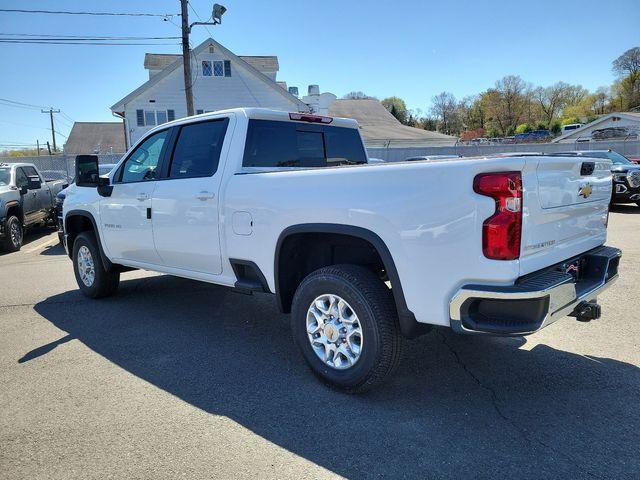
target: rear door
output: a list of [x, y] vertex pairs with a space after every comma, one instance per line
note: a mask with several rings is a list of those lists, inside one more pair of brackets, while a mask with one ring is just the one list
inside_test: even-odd
[[162, 160], [168, 144], [170, 130], [168, 129], [153, 134], [140, 143], [119, 168], [113, 178], [113, 190], [111, 196], [100, 198], [100, 217], [103, 243], [110, 257], [127, 261], [158, 265], [162, 264], [154, 245], [151, 218], [152, 197], [156, 186]]
[[36, 193], [36, 209], [38, 209], [43, 217], [47, 217], [46, 216], [53, 205], [52, 197], [51, 196], [50, 187], [44, 180], [37, 170], [33, 166], [29, 166], [24, 168], [26, 173], [29, 177], [37, 177], [40, 179], [41, 185], [40, 189], [34, 190]]
[[539, 157], [526, 157], [526, 165], [523, 174], [523, 222], [520, 264], [522, 275], [559, 262], [603, 244], [606, 239], [606, 227], [612, 184], [609, 160], [571, 156], [564, 157], [543, 156]]
[[153, 193], [152, 210], [153, 237], [158, 254], [166, 267], [215, 275], [222, 272], [221, 253], [219, 235], [219, 189], [223, 172], [224, 159], [229, 146], [229, 141], [225, 142], [226, 132], [233, 130], [234, 117], [221, 117], [176, 127], [175, 142], [172, 152], [167, 155], [168, 161]]

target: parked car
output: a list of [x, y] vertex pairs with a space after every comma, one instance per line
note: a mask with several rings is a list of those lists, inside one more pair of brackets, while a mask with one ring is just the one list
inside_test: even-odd
[[613, 187], [611, 199], [611, 204], [622, 204], [635, 203], [640, 207], [640, 165], [634, 163], [624, 156], [612, 150], [592, 150], [590, 151], [573, 151], [560, 153], [556, 155], [570, 155], [582, 157], [601, 158], [609, 159], [612, 162], [611, 169], [613, 181]]
[[25, 230], [34, 226], [50, 223], [54, 221], [54, 199], [57, 193], [66, 186], [65, 180], [45, 181], [36, 167], [31, 163], [0, 163], [0, 247], [7, 251], [17, 251], [22, 247]]
[[[69, 187], [66, 187], [57, 194], [55, 200], [55, 210], [56, 222], [58, 234], [58, 239], [62, 245], [64, 241], [64, 232], [62, 214], [63, 210], [63, 206], [66, 195], [67, 189]], [[99, 168], [99, 175], [102, 176], [106, 175], [114, 168], [116, 164], [100, 164], [98, 168]], [[71, 183], [75, 182], [73, 178]]]
[[[97, 157], [86, 156], [75, 163], [81, 174], [68, 190], [63, 209], [65, 243], [80, 291], [91, 299], [115, 294], [123, 269], [142, 268], [252, 292], [273, 293], [282, 312], [290, 313], [293, 338], [312, 371], [327, 383], [351, 392], [369, 389], [389, 376], [399, 362], [404, 337], [413, 337], [438, 324], [464, 334], [527, 335], [569, 314], [585, 322], [600, 317], [597, 296], [616, 279], [621, 250], [604, 246], [611, 186], [610, 161], [594, 159], [594, 171], [580, 172], [581, 159], [569, 156], [542, 163], [540, 157], [502, 158], [472, 158], [466, 161], [402, 162], [380, 166], [367, 164], [366, 152], [355, 120], [251, 108], [215, 112], [166, 123], [147, 132], [129, 151], [106, 178], [99, 178]], [[290, 335], [288, 329], [273, 323], [274, 335]]]
[[428, 161], [448, 159], [463, 158], [462, 155], [453, 154], [447, 155], [434, 155], [416, 156], [408, 157], [403, 161]]

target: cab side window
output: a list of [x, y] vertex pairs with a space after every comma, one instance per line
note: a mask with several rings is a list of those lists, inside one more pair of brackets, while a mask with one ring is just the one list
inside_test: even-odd
[[123, 164], [117, 177], [119, 182], [124, 183], [130, 183], [156, 180], [159, 173], [158, 166], [163, 148], [168, 136], [168, 129], [155, 134], [148, 138], [136, 148]]
[[229, 119], [223, 118], [204, 122], [184, 125], [180, 129], [173, 154], [169, 174], [169, 178], [173, 179], [211, 176], [217, 171], [223, 143]]

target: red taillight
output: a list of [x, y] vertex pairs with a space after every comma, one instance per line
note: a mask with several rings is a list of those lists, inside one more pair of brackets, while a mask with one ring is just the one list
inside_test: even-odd
[[479, 194], [494, 198], [496, 206], [495, 213], [483, 222], [483, 253], [487, 258], [499, 260], [513, 260], [519, 258], [520, 254], [522, 219], [522, 181], [520, 172], [502, 172], [498, 173], [490, 173], [477, 175], [474, 180], [474, 191]]
[[290, 120], [302, 121], [314, 123], [320, 123], [329, 124], [333, 121], [332, 117], [323, 116], [306, 114], [300, 113], [289, 113]]

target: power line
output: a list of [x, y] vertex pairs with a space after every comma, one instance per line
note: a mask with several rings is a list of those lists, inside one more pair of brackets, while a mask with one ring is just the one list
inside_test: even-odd
[[0, 98], [0, 102], [4, 102], [10, 104], [13, 106], [24, 108], [43, 109], [48, 107], [26, 103], [10, 100], [11, 99]]
[[176, 45], [176, 43], [158, 43], [160, 42], [152, 43], [126, 42], [100, 42], [56, 41], [46, 41], [40, 40], [36, 41], [18, 40], [0, 39], [0, 43], [9, 44], [39, 44], [62, 45], [92, 45], [115, 46], [129, 46], [136, 45], [140, 46], [145, 45], [147, 46], [152, 45], [158, 46], [159, 45]]
[[180, 16], [180, 14], [164, 14], [142, 13], [107, 12], [91, 12], [81, 11], [77, 12], [71, 11], [62, 11], [40, 10], [12, 9], [0, 9], [0, 12], [13, 13], [25, 13], [48, 14], [84, 15], [105, 16], [123, 16], [146, 17], [159, 17], [166, 18], [176, 16]]
[[68, 35], [52, 35], [30, 34], [12, 34], [0, 33], [0, 36], [11, 37], [1, 40], [18, 40], [35, 41], [39, 40], [48, 41], [68, 41], [109, 40], [126, 40], [130, 41], [135, 40], [160, 40], [179, 39], [182, 37], [174, 36], [159, 36], [155, 37], [139, 36], [98, 36]]

